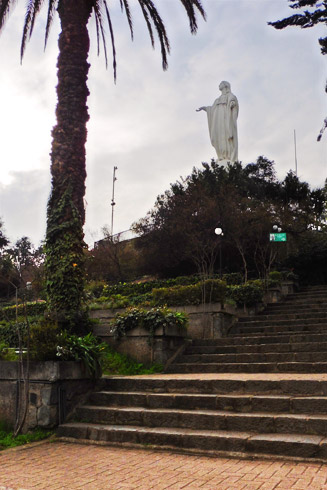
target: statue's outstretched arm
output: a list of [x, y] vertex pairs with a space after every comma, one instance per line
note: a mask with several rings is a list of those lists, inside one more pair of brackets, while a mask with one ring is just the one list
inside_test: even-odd
[[199, 107], [201, 108], [196, 109], [196, 112], [202, 111], [202, 110], [207, 112], [207, 107], [203, 106]]

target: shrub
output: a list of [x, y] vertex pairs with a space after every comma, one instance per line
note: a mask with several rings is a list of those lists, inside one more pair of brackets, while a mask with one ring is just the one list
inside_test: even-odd
[[282, 281], [283, 277], [282, 273], [278, 271], [271, 271], [268, 276], [268, 287], [272, 287], [280, 285], [281, 281]]
[[270, 273], [269, 271], [269, 276], [268, 276], [270, 280], [281, 282], [283, 277], [282, 273], [278, 271], [271, 271]]
[[240, 273], [228, 273], [230, 274], [225, 274], [223, 275], [223, 279], [226, 283], [228, 285], [239, 285], [243, 284], [244, 280], [244, 278], [242, 274]]
[[8, 343], [7, 345], [4, 341], [0, 340], [0, 359], [4, 359], [4, 358], [8, 352], [8, 347], [9, 349]]
[[159, 364], [154, 364], [148, 367], [144, 366], [144, 364], [138, 362], [126, 355], [118, 353], [109, 347], [101, 361], [101, 366], [104, 374], [111, 375], [132, 375], [149, 374], [160, 373], [163, 369], [163, 365]]
[[[57, 352], [58, 338], [60, 331], [57, 323], [50, 320], [42, 320], [35, 324], [30, 326], [30, 351], [31, 359], [42, 361], [55, 360]], [[26, 344], [26, 337], [25, 339], [25, 346]]]
[[0, 340], [8, 345], [8, 347], [15, 348], [19, 347], [18, 329], [22, 339], [24, 342], [25, 333], [26, 335], [27, 326], [26, 322], [22, 321], [14, 324], [10, 322], [0, 321]]
[[0, 339], [0, 360], [9, 361], [14, 361], [18, 360], [18, 353], [17, 355], [15, 349], [11, 348], [4, 342], [3, 343]]
[[296, 281], [298, 281], [299, 277], [299, 276], [292, 271], [282, 271], [282, 276], [283, 280]]
[[134, 307], [127, 310], [127, 311], [121, 314], [117, 315], [111, 324], [111, 331], [117, 340], [126, 335], [128, 331], [138, 327], [142, 327], [149, 331], [149, 341], [153, 339], [156, 329], [160, 327], [178, 326], [181, 327], [186, 328], [188, 320], [186, 314], [182, 313], [174, 312], [166, 308], [152, 308], [148, 310], [141, 308]]
[[103, 290], [106, 285], [104, 281], [91, 281], [86, 284], [85, 291], [88, 297], [93, 298], [98, 298], [103, 295]]
[[206, 303], [215, 302], [224, 302], [226, 291], [226, 282], [214, 279], [209, 279], [194, 285], [184, 286], [178, 286], [167, 288], [154, 289], [152, 292], [153, 304], [158, 305], [180, 306], [187, 305], [198, 305], [204, 302]]
[[62, 332], [57, 338], [57, 342], [56, 355], [63, 360], [67, 360], [82, 361], [92, 376], [96, 376], [101, 374], [101, 360], [108, 348], [107, 344], [101, 341], [96, 337], [90, 333], [83, 337], [72, 334], [68, 334], [67, 332]]
[[228, 297], [235, 301], [238, 307], [247, 306], [252, 306], [257, 303], [262, 302], [263, 298], [263, 288], [258, 286], [257, 284], [245, 283], [247, 284], [236, 286], [230, 286], [228, 289]]
[[53, 431], [45, 430], [38, 428], [31, 431], [26, 434], [21, 434], [15, 437], [14, 437], [12, 429], [8, 424], [0, 421], [0, 449], [5, 449], [18, 446], [29, 443], [39, 441], [46, 438], [50, 437], [53, 433]]
[[[26, 314], [33, 316], [40, 315], [44, 313], [46, 309], [46, 301], [40, 301], [38, 302], [30, 302], [26, 303]], [[0, 309], [0, 320], [12, 320], [16, 318], [16, 305], [8, 306]], [[18, 310], [18, 316], [21, 316], [25, 314], [25, 308], [24, 304], [19, 304], [17, 308]]]
[[182, 276], [175, 278], [166, 279], [151, 281], [142, 282], [124, 283], [120, 283], [112, 285], [106, 285], [103, 290], [103, 295], [110, 296], [117, 294], [120, 294], [124, 296], [138, 296], [149, 293], [155, 288], [170, 287], [180, 285], [186, 285], [195, 284], [201, 280], [201, 277], [197, 275], [190, 276]]

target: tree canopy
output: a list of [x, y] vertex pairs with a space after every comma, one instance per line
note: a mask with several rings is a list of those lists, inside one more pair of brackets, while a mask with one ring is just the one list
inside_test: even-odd
[[[220, 242], [223, 248], [224, 260], [224, 268], [230, 272], [239, 271], [242, 267], [246, 276], [251, 271], [264, 277], [276, 259], [281, 261], [286, 250], [278, 251], [269, 242], [269, 235], [273, 230], [273, 225], [277, 225], [288, 234], [287, 254], [297, 249], [300, 237], [310, 230], [325, 227], [326, 196], [323, 189], [311, 189], [307, 183], [300, 181], [291, 170], [282, 181], [277, 179], [273, 162], [262, 156], [255, 162], [243, 167], [240, 163], [235, 163], [226, 169], [213, 161], [209, 164], [204, 162], [201, 169], [195, 167], [189, 176], [170, 185], [170, 189], [158, 197], [152, 210], [142, 219], [134, 224], [134, 229], [141, 237], [138, 243], [144, 253], [149, 273], [158, 273], [165, 275], [197, 271], [210, 273], [213, 269], [217, 269], [217, 256]], [[219, 226], [223, 231], [223, 238], [218, 238], [213, 231]]]
[[[302, 28], [310, 28], [322, 23], [327, 24], [327, 0], [289, 0], [290, 8], [297, 10], [298, 9], [303, 11], [301, 13], [297, 13], [281, 20], [267, 23], [277, 29], [283, 29], [290, 26], [298, 26]], [[323, 55], [327, 55], [327, 36], [319, 39], [319, 43], [321, 47], [321, 51]]]

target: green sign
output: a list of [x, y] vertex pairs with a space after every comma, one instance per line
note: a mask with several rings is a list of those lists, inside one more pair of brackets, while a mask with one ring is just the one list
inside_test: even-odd
[[285, 242], [287, 241], [287, 237], [286, 233], [270, 233], [270, 242]]

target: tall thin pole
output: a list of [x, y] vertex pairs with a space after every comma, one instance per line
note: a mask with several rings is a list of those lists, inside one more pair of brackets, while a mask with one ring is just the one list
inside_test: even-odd
[[114, 208], [115, 204], [116, 204], [114, 199], [115, 191], [115, 183], [117, 179], [116, 176], [116, 171], [118, 167], [116, 166], [114, 166], [113, 173], [112, 193], [111, 205], [112, 209], [111, 216], [111, 237], [113, 237], [113, 230], [114, 212]]
[[298, 172], [297, 155], [296, 136], [296, 131], [294, 128], [294, 143], [295, 159], [295, 172], [297, 178]]

